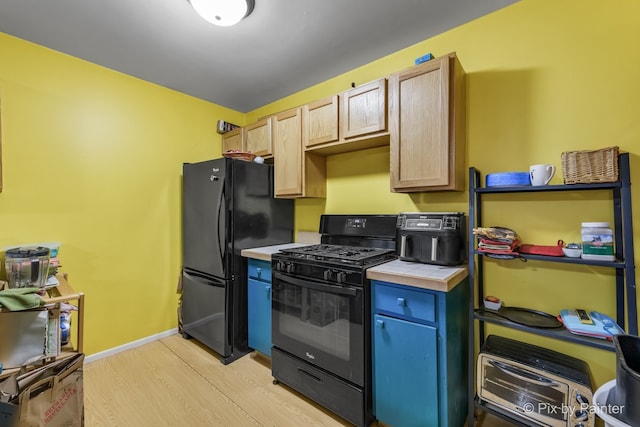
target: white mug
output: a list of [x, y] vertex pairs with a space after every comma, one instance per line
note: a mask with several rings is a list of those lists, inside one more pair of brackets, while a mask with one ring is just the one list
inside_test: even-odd
[[536, 186], [547, 185], [550, 181], [554, 175], [556, 171], [555, 165], [549, 164], [539, 164], [530, 166], [530, 178], [532, 186]]

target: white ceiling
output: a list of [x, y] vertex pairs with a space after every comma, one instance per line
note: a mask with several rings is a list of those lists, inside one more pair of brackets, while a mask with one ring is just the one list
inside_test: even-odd
[[186, 0], [0, 0], [0, 31], [50, 48], [241, 112], [247, 112], [409, 46], [513, 3], [518, 0], [255, 0], [254, 12], [234, 27], [217, 27], [201, 19]]

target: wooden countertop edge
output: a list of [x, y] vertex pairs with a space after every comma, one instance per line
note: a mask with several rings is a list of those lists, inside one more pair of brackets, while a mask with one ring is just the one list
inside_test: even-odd
[[430, 290], [444, 292], [448, 292], [464, 280], [468, 275], [468, 269], [464, 268], [460, 268], [457, 272], [450, 276], [446, 280], [442, 280], [421, 276], [415, 276], [404, 274], [374, 271], [368, 271], [367, 278], [374, 280], [378, 280]]
[[246, 249], [241, 251], [241, 256], [248, 258], [256, 259], [261, 260], [267, 261], [271, 261], [271, 254], [262, 252], [258, 252], [250, 249]]
[[242, 257], [250, 258], [255, 259], [267, 261], [271, 261], [271, 257], [273, 253], [277, 253], [281, 249], [285, 248], [289, 248], [302, 247], [311, 245], [311, 243], [293, 242], [287, 243], [274, 245], [270, 246], [242, 249], [240, 253]]

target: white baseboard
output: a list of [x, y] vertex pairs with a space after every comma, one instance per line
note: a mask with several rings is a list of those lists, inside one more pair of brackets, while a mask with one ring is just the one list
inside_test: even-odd
[[102, 358], [113, 355], [126, 350], [130, 349], [155, 341], [172, 335], [178, 333], [178, 327], [170, 330], [163, 332], [144, 338], [119, 346], [98, 353], [92, 354], [88, 356], [84, 359], [84, 363], [89, 363]]

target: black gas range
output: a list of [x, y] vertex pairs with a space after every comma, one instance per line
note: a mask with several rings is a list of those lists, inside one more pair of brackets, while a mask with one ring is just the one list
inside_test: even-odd
[[365, 269], [388, 261], [396, 257], [395, 250], [391, 249], [337, 245], [331, 244], [319, 244], [303, 247], [283, 250], [273, 256], [274, 264], [274, 270], [328, 281], [333, 281], [340, 284], [363, 285]]
[[272, 287], [272, 373], [276, 381], [283, 382], [357, 426], [368, 426], [373, 420], [372, 406], [370, 289], [366, 269], [396, 258], [395, 243], [397, 215], [322, 215], [320, 223], [321, 244], [284, 250], [272, 255], [273, 280]]

